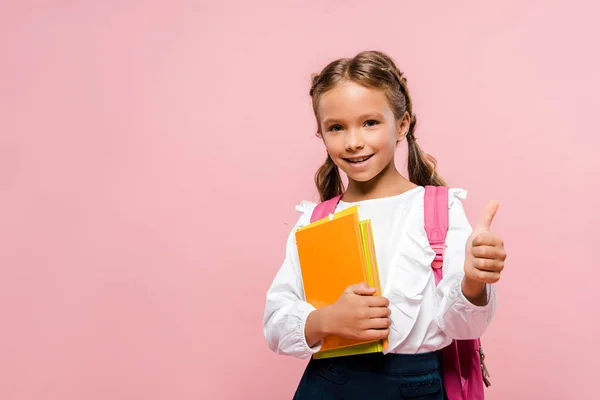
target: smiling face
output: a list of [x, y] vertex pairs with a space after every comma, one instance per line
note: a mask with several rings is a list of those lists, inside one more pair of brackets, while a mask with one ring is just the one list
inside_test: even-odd
[[395, 171], [394, 162], [394, 155], [397, 143], [403, 138], [408, 130], [410, 119], [406, 113], [399, 121], [395, 118], [394, 114], [383, 91], [369, 88], [350, 81], [345, 81], [323, 94], [319, 101], [317, 110], [320, 132], [324, 141], [327, 151], [334, 162], [349, 178], [350, 184], [367, 182], [387, 171], [391, 170]]

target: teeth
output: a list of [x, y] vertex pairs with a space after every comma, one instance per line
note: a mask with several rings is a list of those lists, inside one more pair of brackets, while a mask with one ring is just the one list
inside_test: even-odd
[[366, 160], [371, 157], [370, 156], [366, 156], [368, 157], [364, 157], [359, 159], [350, 159], [349, 161], [357, 163], [357, 162], [361, 162]]

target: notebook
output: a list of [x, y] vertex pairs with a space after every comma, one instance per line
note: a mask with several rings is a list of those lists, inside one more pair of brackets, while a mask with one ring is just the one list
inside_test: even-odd
[[[377, 290], [376, 295], [380, 295], [381, 291], [370, 220], [359, 221], [358, 206], [354, 206], [299, 229], [296, 233], [296, 238], [306, 300], [317, 309], [334, 303], [348, 286], [361, 282], [365, 282]], [[320, 351], [312, 357], [317, 358], [325, 358], [367, 353], [382, 352], [387, 345], [387, 340], [364, 341], [344, 338], [336, 335], [329, 335], [324, 340]]]

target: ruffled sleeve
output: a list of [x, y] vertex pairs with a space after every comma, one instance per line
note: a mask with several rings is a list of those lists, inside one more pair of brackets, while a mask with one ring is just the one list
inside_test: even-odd
[[263, 331], [269, 346], [274, 352], [301, 358], [306, 358], [320, 350], [320, 344], [313, 347], [308, 346], [305, 336], [305, 326], [308, 315], [316, 309], [310, 304], [306, 302], [304, 292], [295, 236], [297, 229], [310, 223], [310, 218], [316, 204], [304, 201], [295, 208], [302, 214], [291, 231], [287, 241], [285, 257], [281, 266], [267, 292], [263, 323]]
[[465, 246], [472, 229], [467, 219], [461, 199], [466, 198], [466, 191], [459, 189], [451, 189], [449, 197], [449, 228], [446, 240], [446, 251], [443, 266], [443, 278], [437, 287], [437, 295], [439, 303], [437, 322], [441, 329], [452, 339], [476, 339], [482, 335], [491, 321], [496, 309], [496, 293], [493, 285], [486, 285], [488, 300], [486, 306], [476, 306], [466, 299], [462, 292], [461, 286], [464, 275]]

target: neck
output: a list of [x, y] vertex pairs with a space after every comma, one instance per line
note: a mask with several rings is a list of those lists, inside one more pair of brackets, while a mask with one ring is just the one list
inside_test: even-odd
[[353, 202], [366, 200], [393, 196], [401, 194], [418, 186], [411, 182], [400, 174], [392, 160], [380, 173], [369, 181], [361, 182], [349, 179], [348, 187], [343, 196], [343, 200], [349, 202]]

